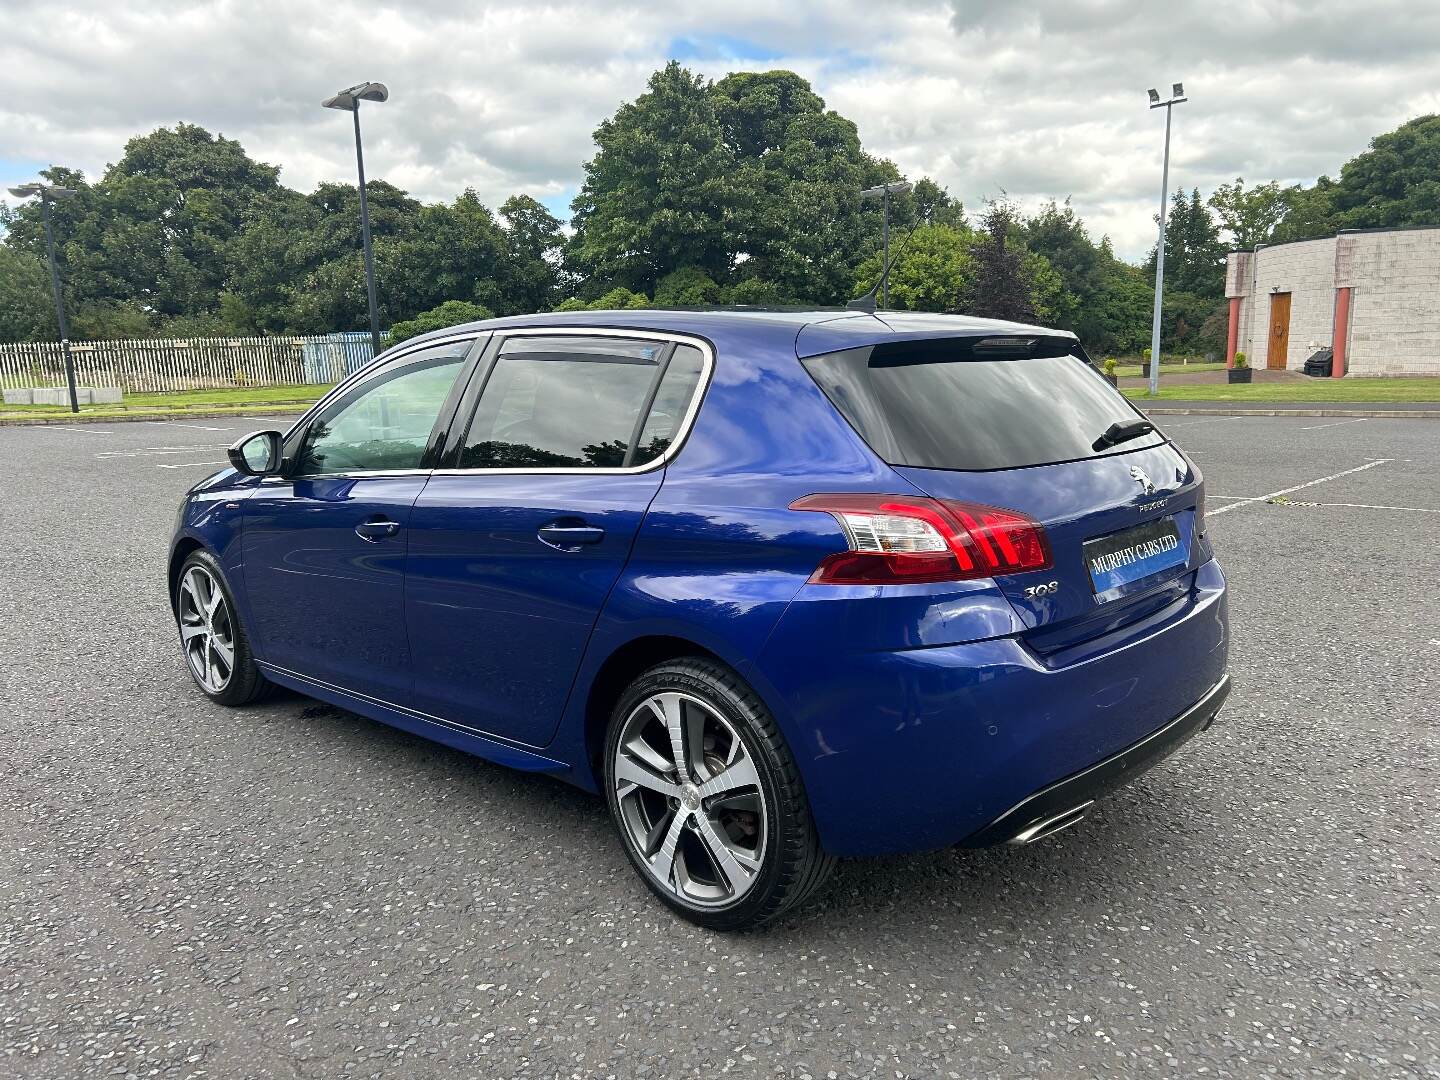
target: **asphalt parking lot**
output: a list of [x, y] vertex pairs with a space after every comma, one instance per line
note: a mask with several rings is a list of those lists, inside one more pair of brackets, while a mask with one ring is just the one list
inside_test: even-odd
[[950, 851], [843, 865], [819, 904], [763, 934], [718, 937], [668, 917], [629, 870], [599, 800], [552, 780], [514, 773], [295, 695], [236, 712], [210, 705], [183, 670], [162, 586], [166, 541], [180, 495], [253, 420], [0, 429], [0, 946], [0, 1075], [30, 1077], [714, 1077], [1440, 1076], [1440, 703], [1440, 421], [1395, 419], [1181, 416], [1160, 419], [1207, 473], [1213, 539], [1232, 582], [1234, 696], [1211, 731], [1107, 802], [1080, 827], [1024, 850]]

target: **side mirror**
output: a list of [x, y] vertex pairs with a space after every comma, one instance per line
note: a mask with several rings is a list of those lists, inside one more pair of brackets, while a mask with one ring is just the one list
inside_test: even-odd
[[271, 430], [252, 433], [241, 438], [228, 449], [227, 454], [230, 464], [241, 474], [253, 476], [277, 475], [281, 470], [283, 452], [281, 432]]

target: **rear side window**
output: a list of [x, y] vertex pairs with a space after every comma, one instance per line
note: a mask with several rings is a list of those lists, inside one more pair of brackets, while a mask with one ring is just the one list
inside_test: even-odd
[[524, 337], [503, 341], [481, 394], [458, 461], [459, 468], [620, 468], [646, 465], [664, 453], [678, 434], [699, 383], [704, 361], [697, 348], [660, 341], [578, 336]]
[[1156, 445], [1164, 440], [1154, 433], [1097, 452], [1092, 445], [1113, 424], [1134, 421], [1140, 414], [1078, 354], [1002, 358], [972, 356], [969, 338], [882, 344], [808, 358], [801, 361], [837, 408], [881, 458], [891, 464], [955, 470], [996, 470], [1080, 459]]

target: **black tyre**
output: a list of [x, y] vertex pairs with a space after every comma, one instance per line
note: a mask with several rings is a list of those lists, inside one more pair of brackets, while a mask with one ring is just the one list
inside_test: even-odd
[[708, 659], [686, 658], [655, 666], [633, 682], [616, 706], [610, 722], [604, 757], [605, 785], [609, 806], [629, 859], [650, 889], [670, 908], [691, 922], [720, 931], [758, 927], [799, 905], [827, 879], [835, 861], [821, 849], [795, 761], [762, 701], [733, 671]]
[[272, 687], [258, 669], [232, 595], [218, 561], [207, 551], [197, 550], [186, 559], [177, 577], [175, 589], [175, 611], [186, 667], [199, 688], [213, 700], [228, 706], [242, 705], [263, 698]]

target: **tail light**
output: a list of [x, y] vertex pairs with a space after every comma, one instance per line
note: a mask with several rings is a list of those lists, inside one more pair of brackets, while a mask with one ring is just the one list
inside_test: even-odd
[[1045, 569], [1052, 565], [1052, 556], [1043, 528], [1031, 518], [1015, 511], [966, 502], [907, 496], [849, 494], [815, 494], [794, 501], [790, 509], [829, 513], [837, 520], [847, 537], [849, 549], [826, 557], [809, 580], [821, 584], [903, 584], [973, 579]]

